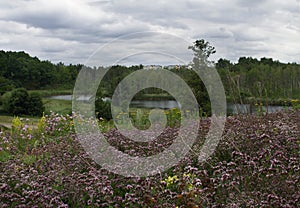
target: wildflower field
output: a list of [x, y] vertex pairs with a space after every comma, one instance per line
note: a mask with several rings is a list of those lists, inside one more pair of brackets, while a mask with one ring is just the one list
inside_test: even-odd
[[[0, 131], [0, 207], [170, 207], [287, 207], [300, 207], [300, 110], [294, 109], [285, 111], [263, 115], [237, 115], [228, 117], [222, 139], [213, 155], [204, 164], [197, 161], [197, 154], [210, 125], [210, 120], [206, 118], [201, 119], [198, 138], [189, 154], [174, 167], [157, 175], [145, 178], [128, 178], [108, 172], [90, 159], [76, 139], [73, 121], [74, 115], [63, 116], [54, 113], [42, 117], [34, 128], [27, 121], [17, 118], [12, 119], [12, 129]], [[171, 144], [179, 129], [177, 122], [169, 123], [161, 135], [157, 139], [146, 144], [131, 141], [123, 136], [114, 128], [101, 121], [100, 128], [104, 130], [107, 141], [113, 146], [130, 155], [146, 156], [156, 154]]]

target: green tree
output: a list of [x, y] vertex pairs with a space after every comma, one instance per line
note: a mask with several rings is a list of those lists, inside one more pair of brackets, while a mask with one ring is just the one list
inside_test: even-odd
[[4, 93], [13, 89], [14, 87], [11, 80], [9, 80], [1, 76], [0, 77], [0, 95], [4, 94]]
[[232, 66], [232, 64], [229, 60], [220, 58], [216, 64], [216, 68], [217, 70], [221, 69], [225, 69], [230, 70]]
[[[214, 47], [210, 45], [210, 43], [202, 39], [195, 41], [192, 46], [189, 46], [188, 49], [191, 49], [194, 53], [193, 63], [193, 67], [198, 69], [205, 70], [209, 70], [208, 67], [211, 63], [208, 59], [210, 55], [214, 54], [216, 51]], [[193, 92], [197, 100], [199, 106], [201, 110], [205, 112], [209, 115], [211, 114], [211, 109], [209, 97], [207, 90], [203, 82], [198, 76], [196, 73], [192, 72], [190, 77], [188, 78], [187, 82], [192, 89]]]
[[195, 57], [193, 58], [200, 60], [200, 61], [202, 60], [207, 61], [207, 60], [209, 57], [211, 55], [215, 53], [216, 53], [216, 51], [214, 47], [210, 45], [210, 43], [209, 42], [204, 40], [205, 39], [199, 39], [201, 40], [197, 40], [192, 44], [194, 45], [187, 47], [190, 49], [194, 52]]

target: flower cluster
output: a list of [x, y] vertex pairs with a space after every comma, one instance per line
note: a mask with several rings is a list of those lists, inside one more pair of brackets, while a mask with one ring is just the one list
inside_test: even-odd
[[175, 176], [168, 176], [165, 180], [161, 181], [167, 184], [165, 185], [168, 187], [174, 184], [174, 182], [178, 181], [178, 179], [177, 175], [173, 175]]
[[45, 134], [53, 136], [57, 136], [64, 135], [71, 133], [74, 133], [73, 115], [62, 115], [56, 114], [53, 112], [51, 112], [50, 115], [47, 115], [41, 118], [41, 122], [45, 124], [40, 125], [45, 127], [44, 128]]
[[[72, 116], [63, 116], [52, 114], [41, 119], [36, 129], [25, 125], [26, 121], [15, 118], [11, 131], [0, 132], [0, 207], [158, 207], [295, 207], [299, 207], [300, 201], [300, 193], [299, 189], [300, 179], [300, 151], [299, 134], [300, 110], [290, 110], [261, 116], [249, 115], [240, 115], [228, 117], [223, 137], [213, 155], [206, 162], [201, 163], [197, 160], [199, 150], [208, 131], [210, 120], [206, 119], [201, 120], [198, 138], [191, 151], [174, 167], [154, 176], [143, 178], [128, 178], [108, 172], [89, 158], [88, 154], [82, 149], [73, 132]], [[105, 133], [107, 140], [111, 145], [127, 154], [138, 156], [147, 156], [156, 154], [169, 147], [178, 133], [178, 128], [167, 127], [161, 135], [154, 141], [143, 143], [134, 142], [121, 135], [116, 129], [112, 129]], [[26, 148], [19, 147], [20, 143], [16, 142], [17, 138], [25, 143]], [[28, 133], [32, 134], [32, 139], [27, 138]], [[22, 139], [21, 133], [27, 136]], [[36, 145], [30, 141], [38, 141]]]

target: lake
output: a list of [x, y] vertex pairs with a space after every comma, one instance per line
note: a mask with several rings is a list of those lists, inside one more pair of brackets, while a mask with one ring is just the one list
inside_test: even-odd
[[[130, 103], [130, 107], [137, 108], [150, 108], [148, 109], [158, 108], [163, 109], [178, 108], [181, 106], [180, 105], [177, 101], [173, 100], [159, 100], [161, 101], [153, 100], [135, 100]], [[245, 114], [249, 113], [254, 114], [258, 113], [260, 111], [260, 107], [258, 106], [247, 104], [241, 104], [227, 103], [227, 113], [230, 114], [236, 114], [241, 113]], [[262, 113], [263, 112], [270, 112], [268, 113], [280, 111], [287, 108], [288, 107], [282, 106], [261, 106]], [[48, 97], [52, 99], [67, 100], [72, 100], [72, 95], [56, 95], [58, 96], [54, 96]], [[87, 96], [82, 96], [77, 99], [78, 100], [87, 100], [91, 97]], [[110, 100], [110, 98], [104, 98], [104, 100]]]

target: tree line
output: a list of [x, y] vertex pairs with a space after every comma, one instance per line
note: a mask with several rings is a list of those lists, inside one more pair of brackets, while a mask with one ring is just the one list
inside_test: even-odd
[[216, 63], [216, 67], [222, 79], [227, 95], [231, 97], [235, 97], [248, 98], [246, 97], [277, 99], [283, 98], [284, 99], [300, 99], [300, 65], [296, 63], [282, 63], [271, 58], [261, 58], [260, 60], [250, 57], [241, 57], [235, 64], [225, 59], [221, 59]]
[[12, 52], [10, 51], [6, 52], [2, 50], [0, 53], [0, 94], [15, 88], [25, 88], [29, 90], [48, 89], [72, 89], [74, 85], [77, 76], [82, 66], [81, 64], [73, 65], [66, 65], [62, 63], [54, 64], [49, 61], [41, 61], [36, 57], [32, 57], [28, 54], [24, 52]]
[[[215, 65], [220, 75], [226, 91], [227, 95], [233, 95], [238, 92], [245, 97], [257, 97], [266, 96], [270, 98], [300, 98], [300, 65], [296, 63], [282, 63], [271, 58], [261, 58], [260, 60], [250, 57], [240, 57], [237, 63], [233, 63], [225, 59], [219, 59]], [[24, 88], [28, 90], [49, 89], [72, 89], [76, 80], [78, 74], [83, 65], [79, 64], [75, 65], [72, 64], [68, 65], [61, 63], [54, 64], [49, 61], [41, 61], [36, 57], [32, 57], [28, 54], [24, 52], [10, 52], [0, 51], [0, 93], [2, 94], [15, 88]], [[111, 96], [119, 82], [128, 75], [136, 70], [143, 69], [142, 65], [128, 67], [119, 65], [112, 66], [102, 81], [101, 86], [107, 96]], [[184, 68], [170, 70], [181, 76], [184, 80], [193, 85], [191, 80], [195, 80], [196, 75], [191, 70]], [[154, 93], [158, 90], [149, 89], [144, 91], [150, 93]]]
[[[252, 97], [257, 98], [262, 98], [277, 99], [281, 98], [300, 99], [300, 65], [296, 63], [282, 63], [271, 58], [261, 58], [260, 60], [250, 57], [240, 57], [237, 63], [233, 63], [225, 59], [220, 59], [214, 64], [221, 78], [228, 98], [238, 102], [243, 99]], [[79, 64], [75, 65], [72, 64], [68, 65], [61, 63], [54, 64], [49, 61], [41, 61], [36, 57], [32, 57], [28, 54], [24, 52], [10, 52], [0, 51], [0, 95], [18, 88], [23, 88], [27, 90], [52, 89], [73, 89], [77, 76], [83, 65]], [[134, 71], [143, 69], [143, 65], [130, 66], [130, 67], [118, 65], [111, 67], [105, 75], [98, 89], [98, 93], [99, 97], [111, 97], [120, 81]], [[199, 106], [209, 113], [209, 98], [206, 89], [201, 80], [193, 70], [186, 67], [170, 69], [170, 70], [180, 76], [192, 89], [199, 103]], [[195, 53], [195, 57], [192, 63], [196, 64], [200, 61], [208, 61], [209, 55], [216, 52], [214, 48], [207, 42], [202, 39], [195, 41], [193, 46], [188, 47]], [[143, 90], [135, 96], [136, 100], [146, 94], [167, 94], [162, 90], [153, 88]], [[23, 89], [22, 93], [15, 93], [16, 95], [21, 94], [26, 94]], [[103, 67], [90, 69], [101, 70]], [[28, 103], [30, 103], [30, 96], [28, 96]], [[166, 96], [169, 100], [171, 96]], [[102, 103], [98, 105], [103, 107]]]

